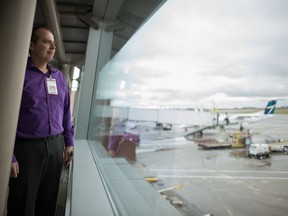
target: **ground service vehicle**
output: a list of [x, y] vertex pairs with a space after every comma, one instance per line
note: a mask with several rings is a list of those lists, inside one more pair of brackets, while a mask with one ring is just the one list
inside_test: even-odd
[[251, 158], [251, 157], [255, 157], [261, 160], [265, 158], [271, 157], [271, 147], [267, 144], [251, 144], [249, 147], [248, 153], [248, 157]]
[[288, 150], [288, 143], [286, 140], [285, 142], [279, 141], [280, 142], [270, 143], [269, 146], [271, 147], [271, 151], [286, 152], [287, 154]]

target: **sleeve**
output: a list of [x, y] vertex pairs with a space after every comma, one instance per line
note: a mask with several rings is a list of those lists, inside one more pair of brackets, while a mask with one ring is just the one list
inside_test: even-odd
[[15, 154], [13, 154], [12, 159], [12, 163], [16, 163], [17, 161]]
[[64, 78], [64, 84], [66, 87], [64, 103], [63, 114], [63, 123], [64, 133], [63, 131], [65, 146], [74, 146], [74, 128], [72, 120], [70, 105], [70, 96], [66, 82]]
[[112, 134], [109, 139], [108, 150], [110, 150], [117, 151], [119, 144], [123, 136], [124, 135], [118, 134]]

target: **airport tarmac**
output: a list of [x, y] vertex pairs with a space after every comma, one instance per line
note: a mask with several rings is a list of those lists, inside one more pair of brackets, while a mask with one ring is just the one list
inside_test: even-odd
[[[169, 200], [183, 215], [196, 216], [208, 214], [212, 214], [215, 216], [279, 216], [287, 215], [288, 209], [288, 154], [281, 152], [273, 152], [272, 157], [262, 160], [247, 157], [247, 148], [231, 148], [206, 150], [201, 148], [194, 142], [185, 138], [185, 134], [189, 133], [180, 128], [174, 127], [171, 131], [155, 130], [151, 127], [144, 124], [137, 127], [141, 140], [137, 150], [137, 161], [134, 165], [144, 177], [149, 176], [155, 177], [159, 180], [151, 184]], [[244, 126], [249, 129], [252, 134], [252, 143], [263, 142], [280, 139], [284, 140], [288, 140], [288, 115], [277, 115], [271, 118], [256, 123]], [[230, 126], [226, 130], [210, 129], [203, 132], [203, 138], [225, 139], [226, 134], [238, 130], [239, 127]]]

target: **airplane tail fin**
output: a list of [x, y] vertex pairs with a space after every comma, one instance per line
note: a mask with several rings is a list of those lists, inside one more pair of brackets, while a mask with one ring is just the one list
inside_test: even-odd
[[274, 114], [276, 108], [276, 104], [277, 100], [270, 100], [267, 105], [264, 111], [264, 114], [267, 115]]

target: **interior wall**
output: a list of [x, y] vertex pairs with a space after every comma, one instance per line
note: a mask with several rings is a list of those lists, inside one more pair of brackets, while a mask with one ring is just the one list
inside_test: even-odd
[[0, 110], [0, 214], [3, 215], [5, 207], [8, 184], [11, 166], [12, 155], [14, 147], [15, 136], [17, 124], [23, 84], [25, 71], [27, 60], [33, 23], [37, 0], [24, 1], [14, 0], [10, 0], [8, 1], [1, 1], [0, 10], [0, 45], [2, 54], [0, 60], [1, 69], [0, 90], [0, 99], [1, 103]]

